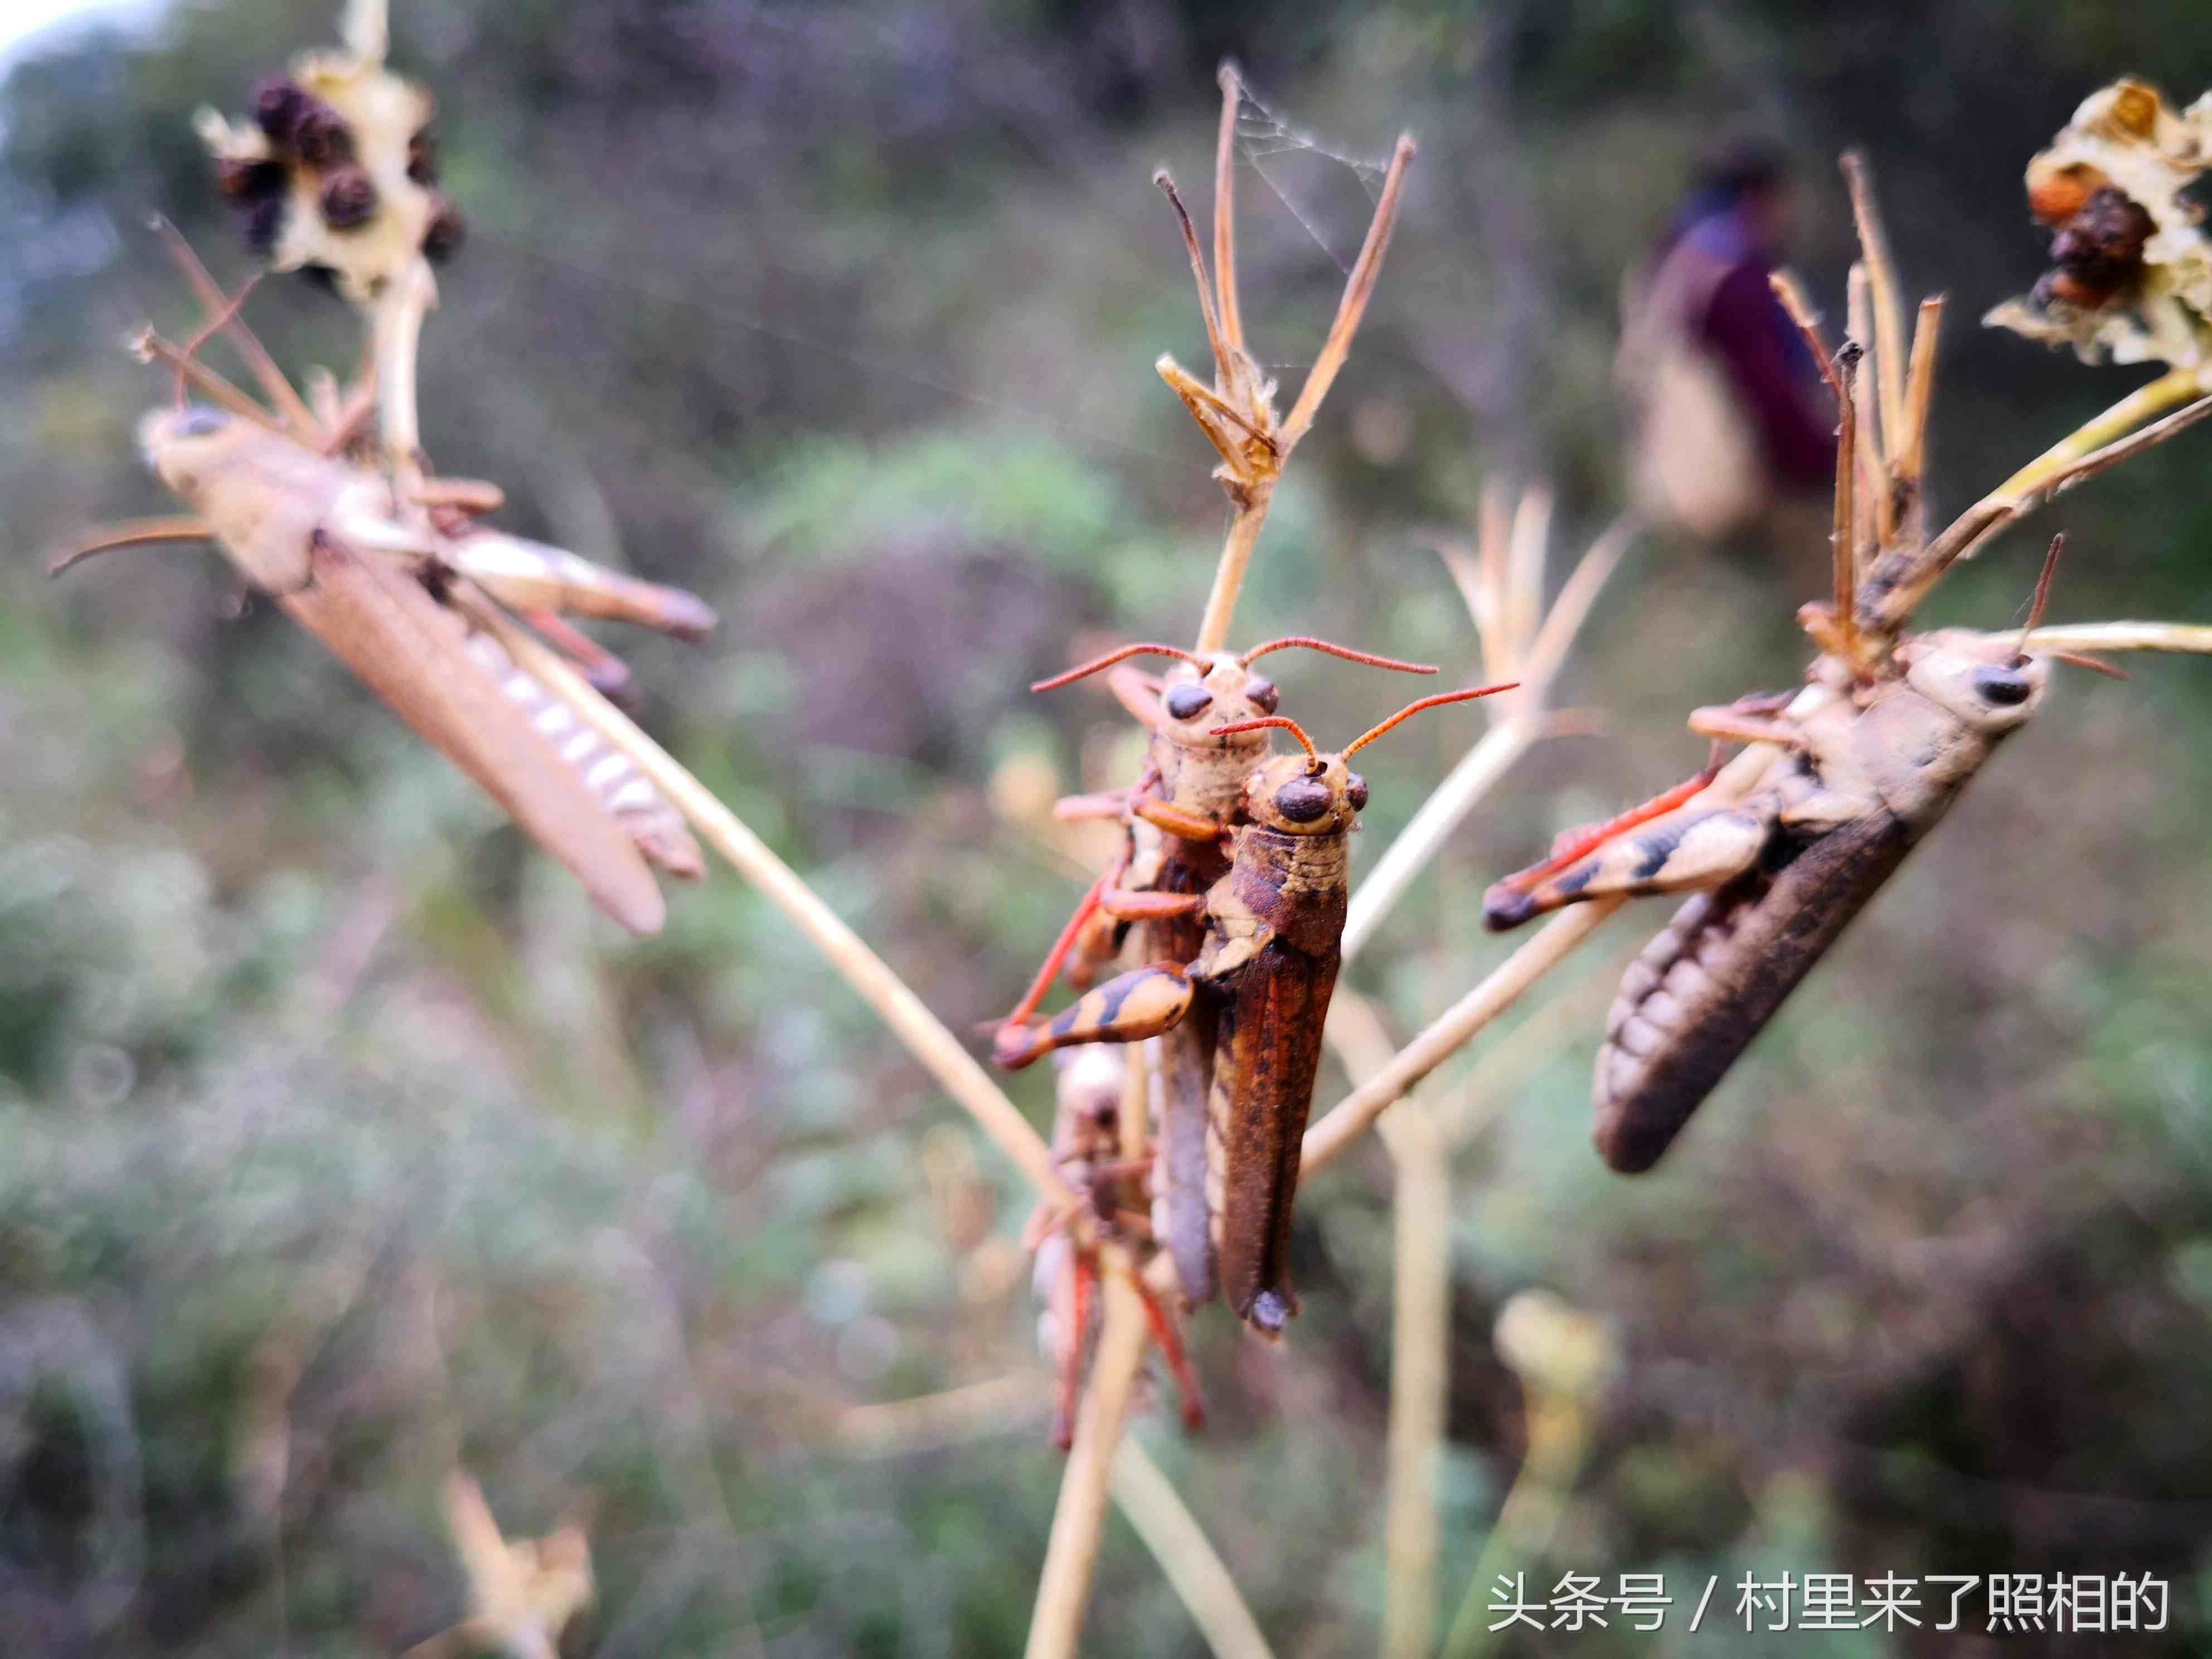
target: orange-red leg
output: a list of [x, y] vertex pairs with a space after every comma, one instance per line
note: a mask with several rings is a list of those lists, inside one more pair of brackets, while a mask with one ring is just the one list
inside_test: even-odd
[[1700, 773], [1624, 813], [1565, 836], [1547, 860], [1501, 879], [1497, 887], [1510, 891], [1526, 892], [1564, 870], [1600, 846], [1622, 834], [1680, 806], [1711, 783], [1718, 770], [1718, 753]]
[[1100, 907], [1102, 896], [1127, 866], [1127, 854], [1118, 858], [1097, 880], [1079, 904], [1021, 1000], [1000, 1024], [1001, 1029], [1025, 1025], [1036, 1012], [1058, 976], [1071, 951]]
[[1186, 1430], [1195, 1433], [1204, 1426], [1205, 1411], [1202, 1396], [1178, 1328], [1153, 1291], [1140, 1281], [1137, 1285], [1153, 1339], [1158, 1344], [1176, 1381], [1182, 1405], [1182, 1419]]

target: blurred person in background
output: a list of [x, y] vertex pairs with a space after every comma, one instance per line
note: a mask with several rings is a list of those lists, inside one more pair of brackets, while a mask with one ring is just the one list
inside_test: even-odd
[[1687, 201], [1648, 259], [1631, 273], [1624, 288], [1622, 343], [1616, 365], [1631, 422], [1632, 487], [1640, 507], [1655, 520], [1710, 540], [1758, 525], [1778, 532], [1777, 508], [1831, 496], [1835, 465], [1835, 415], [1813, 358], [1769, 285], [1787, 239], [1791, 206], [1788, 162], [1778, 145], [1737, 136], [1712, 145], [1701, 160]]

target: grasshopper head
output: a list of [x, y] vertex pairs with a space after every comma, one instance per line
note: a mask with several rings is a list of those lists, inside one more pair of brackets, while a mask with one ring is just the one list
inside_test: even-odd
[[1216, 652], [1202, 665], [1190, 661], [1176, 661], [1162, 678], [1163, 732], [1182, 745], [1241, 751], [1255, 761], [1272, 746], [1272, 735], [1266, 732], [1212, 737], [1212, 727], [1273, 714], [1279, 702], [1279, 691], [1273, 681], [1249, 668], [1235, 654]]
[[2010, 637], [1993, 638], [1959, 629], [1941, 629], [1911, 639], [1899, 648], [1909, 687], [1960, 720], [1967, 728], [1995, 738], [2026, 723], [2038, 708], [2047, 680], [2048, 665], [2043, 657], [2017, 653]]
[[1357, 825], [1358, 811], [1365, 805], [1369, 793], [1364, 779], [1349, 769], [1341, 756], [1299, 754], [1271, 757], [1254, 771], [1245, 785], [1245, 807], [1251, 820], [1261, 827], [1290, 835], [1311, 836], [1347, 832]]
[[227, 453], [234, 444], [238, 428], [246, 423], [225, 411], [198, 404], [154, 409], [143, 416], [137, 429], [139, 446], [146, 463], [165, 486], [187, 501], [196, 501], [209, 463]]

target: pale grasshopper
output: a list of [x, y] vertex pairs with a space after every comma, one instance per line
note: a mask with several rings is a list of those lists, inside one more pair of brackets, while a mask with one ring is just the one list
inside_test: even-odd
[[[1695, 894], [1632, 966], [1609, 1015], [1594, 1085], [1596, 1145], [1609, 1164], [1626, 1173], [1649, 1169], [1784, 1001], [2008, 736], [2037, 712], [2053, 659], [2116, 672], [2091, 658], [2025, 648], [2042, 615], [2061, 542], [2053, 541], [2026, 629], [2000, 637], [1958, 629], [1910, 633], [1915, 608], [1952, 562], [2040, 500], [2212, 413], [2212, 398], [2057, 468], [2019, 497], [1979, 505], [1932, 539], [1924, 534], [1921, 473], [1942, 300], [1923, 301], [1905, 367], [1903, 322], [1863, 169], [1847, 159], [1869, 264], [1852, 270], [1851, 339], [1832, 361], [1794, 283], [1779, 276], [1775, 284], [1821, 365], [1839, 410], [1832, 601], [1804, 606], [1798, 617], [1820, 650], [1800, 690], [1694, 712], [1690, 729], [1714, 741], [1716, 761], [1705, 773], [1613, 821], [1563, 836], [1552, 857], [1497, 884], [1485, 899], [1488, 925], [1504, 929], [1571, 902], [1652, 893]], [[1723, 767], [1717, 757], [1725, 743], [1747, 745]]]
[[[364, 459], [366, 401], [328, 398], [313, 413], [237, 318], [238, 301], [222, 304], [198, 262], [173, 237], [172, 246], [212, 316], [182, 347], [147, 331], [135, 342], [140, 356], [174, 371], [177, 398], [142, 418], [137, 438], [150, 469], [191, 513], [106, 527], [65, 550], [52, 564], [57, 574], [98, 550], [145, 543], [206, 540], [220, 547], [246, 580], [307, 629], [574, 873], [605, 911], [637, 933], [659, 930], [665, 906], [647, 864], [684, 879], [702, 874], [701, 854], [677, 811], [633, 763], [463, 613], [501, 600], [518, 607], [604, 687], [620, 684], [622, 665], [562, 620], [561, 612], [627, 620], [696, 640], [716, 624], [714, 612], [692, 595], [635, 579], [476, 522], [501, 501], [497, 488], [466, 480], [426, 478], [404, 488]], [[273, 406], [266, 409], [197, 360], [197, 349], [218, 331], [230, 331]], [[187, 384], [210, 401], [187, 404]]]

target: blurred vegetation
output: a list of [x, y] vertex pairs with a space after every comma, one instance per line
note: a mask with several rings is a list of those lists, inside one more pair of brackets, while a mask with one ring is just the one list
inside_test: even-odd
[[[1025, 1626], [1060, 1463], [1036, 1405], [892, 1443], [857, 1440], [840, 1413], [1035, 1366], [1033, 1310], [1016, 1243], [1027, 1200], [804, 943], [726, 872], [673, 898], [672, 926], [639, 945], [599, 920], [444, 763], [210, 557], [118, 553], [59, 586], [39, 556], [68, 530], [155, 507], [129, 433], [160, 391], [115, 347], [186, 308], [143, 229], [168, 213], [234, 282], [243, 271], [186, 122], [196, 104], [237, 107], [331, 21], [274, 0], [187, 0], [143, 33], [83, 35], [18, 61], [0, 92], [0, 1649], [14, 1653], [390, 1653], [459, 1614], [465, 1590], [437, 1508], [458, 1455], [512, 1535], [586, 1516], [602, 1590], [588, 1650], [605, 1654], [1012, 1652]], [[1901, 263], [1954, 300], [1936, 412], [1936, 489], [1960, 506], [2129, 385], [1972, 322], [2040, 268], [2017, 182], [2080, 97], [2134, 70], [2186, 100], [2212, 83], [2212, 11], [2188, 3], [398, 4], [395, 62], [435, 88], [447, 184], [470, 216], [422, 364], [426, 438], [446, 471], [501, 480], [507, 523], [706, 593], [728, 619], [709, 646], [623, 641], [655, 697], [649, 722], [814, 879], [957, 1029], [1002, 1011], [1075, 895], [1078, 871], [1014, 810], [1048, 763], [1061, 786], [1111, 781], [1124, 747], [1105, 698], [1020, 688], [1107, 636], [1182, 637], [1200, 603], [1222, 521], [1198, 440], [1150, 364], [1200, 353], [1188, 270], [1150, 168], [1166, 161], [1200, 200], [1224, 52], [1285, 118], [1358, 158], [1404, 127], [1423, 152], [1366, 332], [1273, 519], [1238, 631], [1312, 631], [1473, 673], [1472, 635], [1424, 535], [1467, 525], [1485, 483], [1547, 477], [1586, 536], [1620, 498], [1611, 401], [1613, 298], [1715, 127], [1781, 134], [1803, 163], [1801, 262], [1833, 309], [1849, 255], [1834, 152], [1873, 156]], [[1462, 1162], [1443, 1589], [1455, 1605], [1523, 1449], [1521, 1400], [1491, 1351], [1496, 1307], [1532, 1283], [1613, 1318], [1629, 1358], [1589, 1470], [1537, 1576], [2153, 1571], [2174, 1586], [2173, 1651], [2212, 1620], [2212, 678], [2191, 661], [2136, 663], [2130, 685], [2062, 678], [2038, 727], [2008, 750], [1708, 1107], [1662, 1170], [1633, 1183], [1585, 1143], [1603, 965], [1665, 912], [1616, 921], [1558, 990], [1587, 1012]], [[1139, 1431], [1182, 1489], [1285, 1655], [1365, 1648], [1378, 1600], [1389, 1304], [1387, 1165], [1349, 1159], [1301, 1206], [1305, 1314], [1279, 1354], [1212, 1316], [1194, 1334], [1214, 1425], [1185, 1443], [1164, 1415]], [[1608, 734], [1539, 750], [1404, 908], [1354, 978], [1404, 1031], [1461, 993], [1502, 948], [1478, 925], [1479, 893], [1562, 826], [1686, 774], [1683, 714], [1755, 686], [1789, 684], [1814, 550], [1645, 541], [1602, 606], [1565, 698], [1608, 710]], [[2057, 614], [2212, 617], [2203, 438], [2193, 434], [2069, 497]], [[1264, 355], [1291, 374], [1319, 343], [1371, 178], [1323, 153], [1244, 176], [1247, 319]], [[1099, 1651], [1194, 1652], [1198, 1638], [1133, 1536], [1117, 1524], [1091, 1622]], [[1443, 716], [1374, 751], [1370, 857], [1465, 743]], [[356, 350], [349, 313], [312, 287], [272, 284], [255, 325], [294, 370]], [[1998, 625], [2020, 613], [2039, 539], [2021, 533], [1946, 586], [1930, 618]], [[1340, 738], [1397, 696], [1340, 663], [1286, 666], [1288, 708]]]

